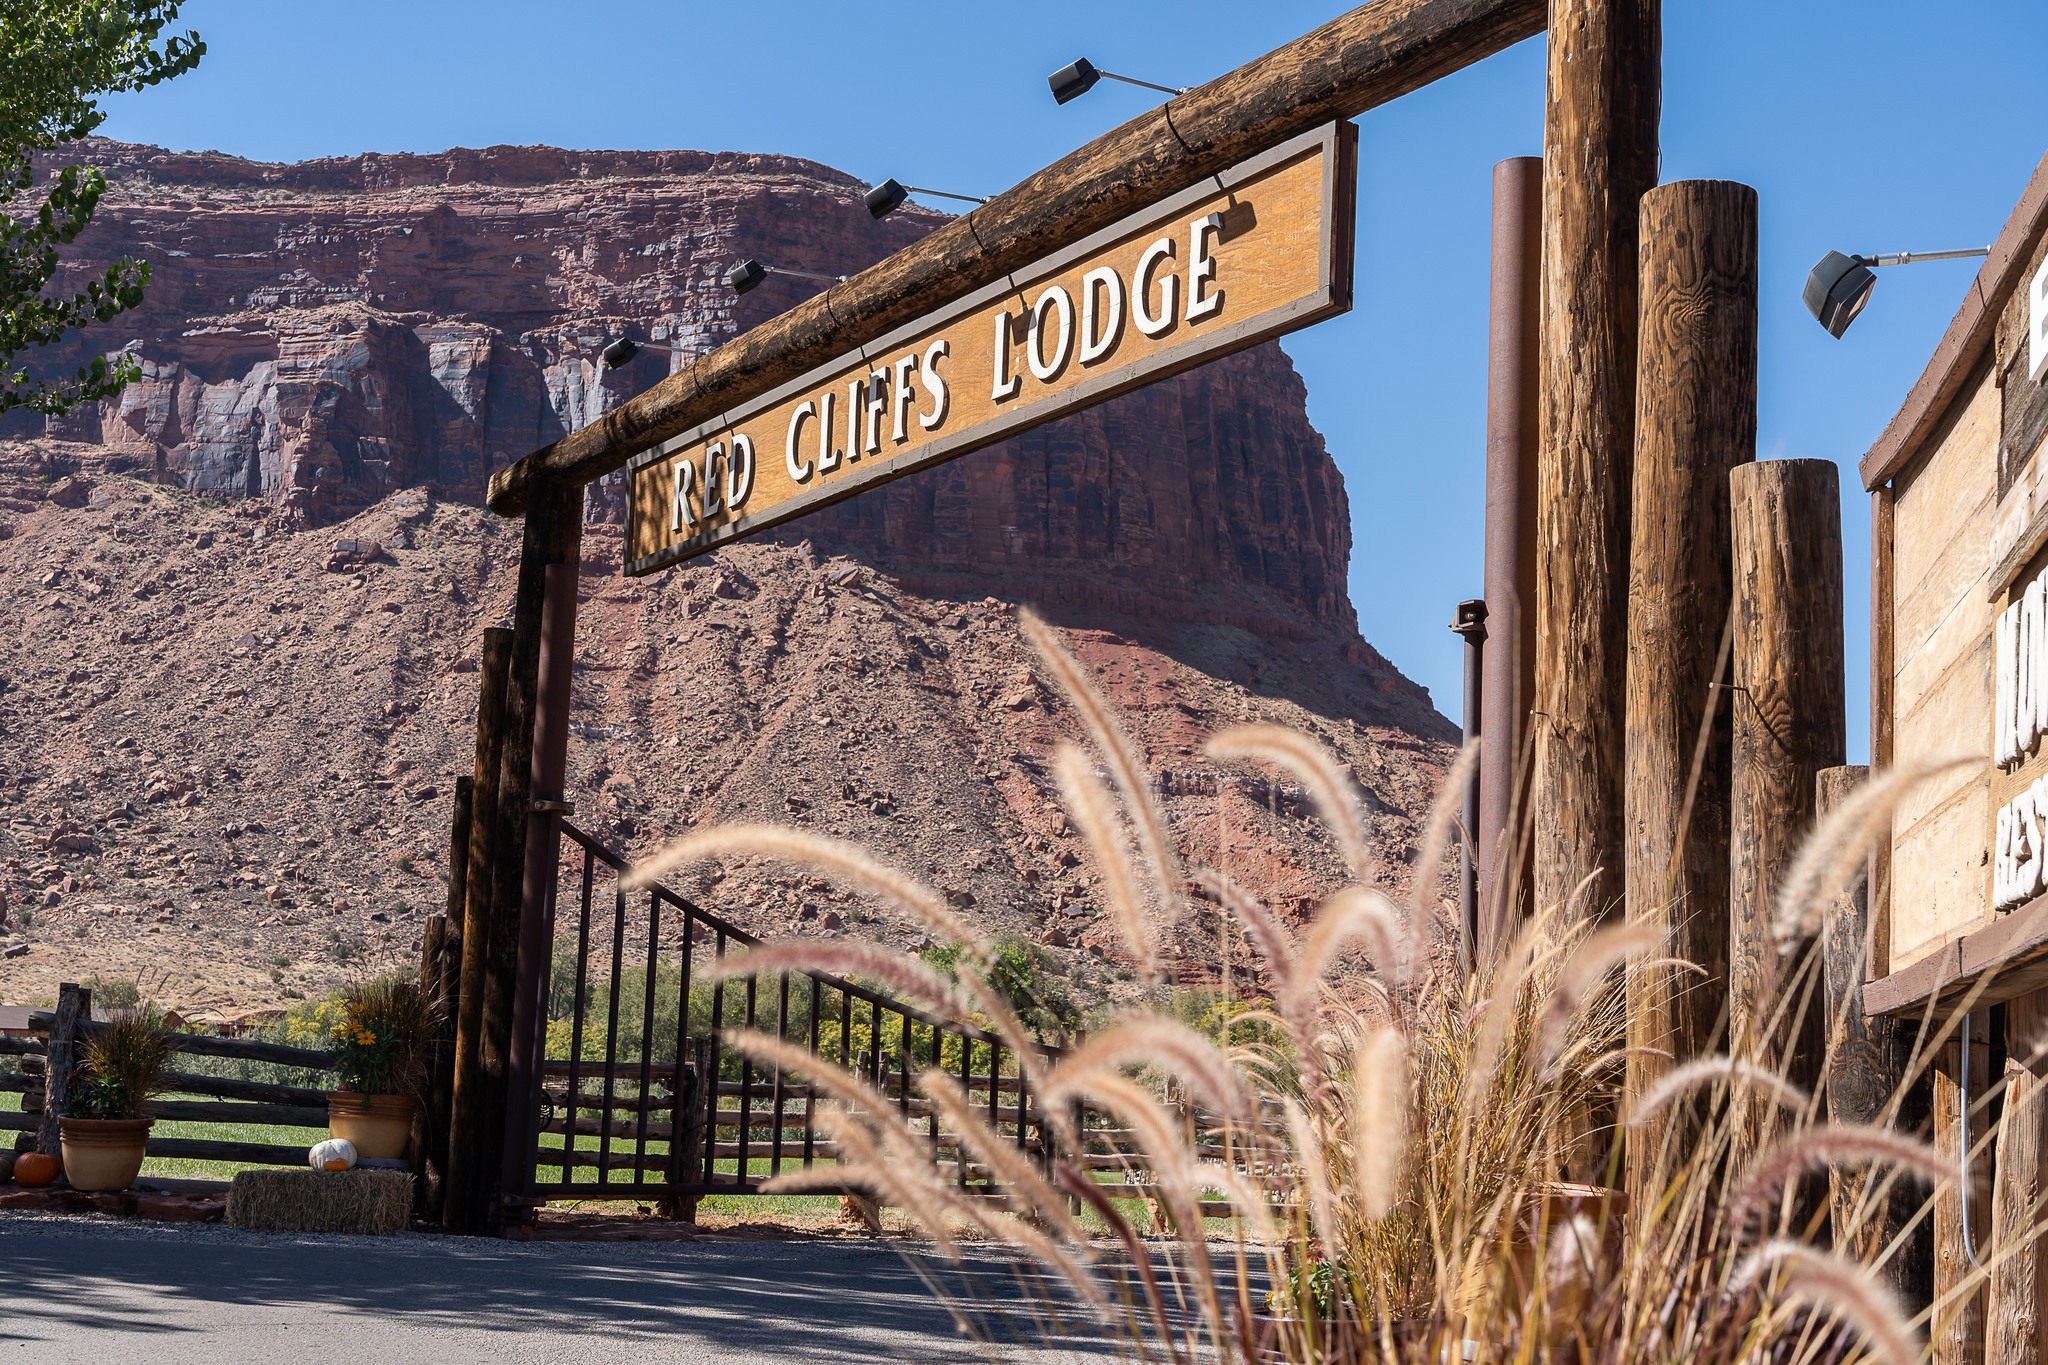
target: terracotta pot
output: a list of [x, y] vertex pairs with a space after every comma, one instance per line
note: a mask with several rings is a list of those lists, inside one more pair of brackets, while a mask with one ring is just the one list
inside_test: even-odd
[[329, 1134], [353, 1144], [360, 1158], [395, 1159], [403, 1156], [407, 1148], [418, 1103], [412, 1096], [366, 1095], [351, 1092], [329, 1092]]
[[64, 1176], [73, 1189], [98, 1192], [124, 1190], [135, 1181], [143, 1164], [153, 1119], [85, 1119], [59, 1118], [60, 1144]]

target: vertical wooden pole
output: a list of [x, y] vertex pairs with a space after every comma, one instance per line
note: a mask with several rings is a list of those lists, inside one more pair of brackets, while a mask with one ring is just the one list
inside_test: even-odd
[[540, 1080], [546, 1017], [544, 1007], [551, 953], [573, 675], [579, 566], [572, 563], [547, 565], [530, 780], [530, 799], [517, 945], [515, 990], [508, 1058], [508, 1106], [502, 1186], [508, 1194], [524, 1195], [533, 1171], [533, 1152], [538, 1136]]
[[[1821, 988], [1811, 972], [1811, 952], [1782, 955], [1773, 936], [1774, 896], [1813, 821], [1818, 771], [1843, 764], [1845, 744], [1845, 672], [1838, 472], [1832, 461], [1799, 458], [1738, 466], [1730, 475], [1734, 580], [1732, 797], [1730, 839], [1730, 1049], [1776, 1069], [1809, 1090], [1818, 1081], [1825, 1044]], [[1746, 1130], [1749, 1143], [1762, 1141], [1766, 1116], [1759, 1108]]]
[[[1731, 181], [1689, 181], [1655, 187], [1641, 200], [1640, 311], [1628, 607], [1625, 767], [1625, 890], [1629, 918], [1658, 931], [1665, 947], [1649, 957], [1683, 959], [1699, 974], [1633, 959], [1628, 968], [1629, 1027], [1628, 1094], [1639, 1096], [1665, 1067], [1647, 1049], [1661, 1050], [1682, 1064], [1712, 1051], [1727, 994], [1728, 918], [1727, 874], [1730, 730], [1716, 684], [1733, 592], [1728, 474], [1754, 458], [1757, 392], [1757, 202], [1754, 190]], [[1631, 1196], [1651, 1202], [1663, 1182], [1652, 1168], [1659, 1153], [1684, 1149], [1682, 1137], [1657, 1133], [1628, 1147]]]
[[1484, 652], [1480, 733], [1484, 736], [1479, 766], [1480, 812], [1476, 834], [1480, 879], [1479, 962], [1492, 962], [1525, 910], [1529, 889], [1526, 866], [1527, 718], [1533, 695], [1535, 632], [1538, 346], [1540, 323], [1542, 160], [1533, 156], [1504, 160], [1494, 167], [1490, 295], [1484, 585], [1490, 647]]
[[[1910, 1086], [1895, 1115], [1887, 1114], [1893, 1097], [1906, 1082], [1913, 1051], [1912, 1029], [1893, 1017], [1865, 1015], [1863, 1005], [1868, 917], [1867, 887], [1858, 885], [1829, 911], [1822, 938], [1827, 1034], [1825, 1088], [1828, 1119], [1835, 1124], [1890, 1125], [1909, 1133], [1924, 1130], [1928, 1117], [1925, 1084]], [[1889, 1198], [1869, 1206], [1866, 1194], [1886, 1173], [1860, 1164], [1829, 1168], [1831, 1226], [1835, 1248], [1860, 1264], [1871, 1265], [1911, 1313], [1927, 1307], [1932, 1291], [1932, 1235], [1927, 1220], [1920, 1220], [1895, 1253], [1884, 1251], [1911, 1224], [1924, 1198], [1924, 1188], [1910, 1180], [1894, 1180]], [[1822, 769], [1817, 778], [1816, 811], [1823, 818], [1867, 780], [1870, 769], [1861, 765]]]
[[2038, 991], [2014, 998], [2006, 1005], [2006, 1088], [1996, 1144], [1994, 1197], [1991, 1206], [1989, 1247], [2013, 1247], [1991, 1272], [1987, 1320], [1989, 1361], [2040, 1361], [2048, 1315], [2048, 1256], [2038, 1240], [2022, 1235], [2039, 1222], [2042, 1197], [2048, 1190], [2043, 1168], [2048, 1159], [2048, 1064], [2043, 1044], [2048, 1025], [2048, 995]]
[[51, 1031], [47, 1040], [44, 1085], [44, 1106], [37, 1134], [36, 1151], [54, 1156], [60, 1155], [60, 1119], [68, 1115], [68, 1090], [77, 1059], [77, 1044], [81, 1021], [90, 1018], [90, 992], [75, 983], [60, 983]]
[[457, 777], [451, 808], [448, 887], [446, 912], [427, 921], [422, 957], [422, 990], [438, 1011], [440, 1024], [431, 1062], [427, 1090], [417, 1127], [424, 1162], [419, 1194], [420, 1215], [428, 1222], [440, 1223], [445, 1206], [461, 950], [462, 920], [466, 903], [467, 866], [473, 814], [474, 776]]
[[[1934, 1292], [1937, 1305], [1930, 1337], [1934, 1365], [1984, 1365], [1986, 1292], [1981, 1283], [1964, 1296], [1957, 1291], [1975, 1272], [1963, 1243], [1960, 1182], [1952, 1178], [1936, 1190], [1933, 1214], [1935, 1249]], [[1934, 1145], [1951, 1171], [1960, 1164], [1960, 1046], [1952, 1041], [1941, 1052], [1932, 1076]], [[1972, 1104], [1981, 1095], [1989, 1062], [1989, 1048], [1972, 1035]], [[1986, 1204], [1971, 1190], [1972, 1240], [1980, 1240], [1986, 1230], [1981, 1222]], [[1981, 1158], [1972, 1161], [1973, 1173], [1984, 1169], [1989, 1163]]]
[[[1893, 727], [1894, 635], [1893, 489], [1887, 484], [1872, 493], [1872, 618], [1870, 656], [1871, 763], [1882, 772], [1894, 763], [1892, 732]], [[1869, 890], [1869, 934], [1867, 980], [1890, 974], [1890, 875], [1891, 833], [1889, 828], [1871, 850], [1867, 882]]]
[[481, 989], [480, 1068], [483, 1099], [473, 1151], [486, 1191], [482, 1205], [485, 1222], [495, 1222], [506, 1212], [501, 1206], [514, 1008], [517, 991], [520, 928], [529, 823], [532, 814], [536, 703], [548, 566], [579, 566], [584, 488], [543, 481], [531, 488], [524, 528], [504, 710], [504, 741], [500, 757], [494, 807], [478, 802], [479, 820], [492, 811], [494, 854], [487, 867], [478, 866], [474, 882], [489, 873], [490, 930]]
[[481, 1062], [483, 984], [489, 952], [490, 922], [490, 876], [496, 841], [495, 808], [505, 733], [505, 704], [513, 631], [493, 626], [483, 631], [469, 845], [465, 863], [465, 886], [452, 1079], [449, 1154], [442, 1223], [453, 1232], [480, 1232], [486, 1219], [490, 1167], [481, 1165], [478, 1143], [483, 1119], [483, 1080]]
[[1638, 200], [1656, 181], [1660, 70], [1659, 0], [1551, 0], [1545, 138], [1536, 623], [1533, 884], [1537, 908], [1563, 904], [1583, 878], [1595, 877], [1582, 904], [1590, 914], [1605, 916], [1620, 894], [1623, 876], [1622, 793], [1627, 574], [1636, 359]]

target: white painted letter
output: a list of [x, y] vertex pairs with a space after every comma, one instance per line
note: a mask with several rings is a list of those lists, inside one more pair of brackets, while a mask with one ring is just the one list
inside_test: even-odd
[[908, 436], [907, 424], [909, 412], [914, 403], [915, 392], [910, 375], [918, 368], [915, 354], [898, 358], [893, 367], [892, 442], [899, 443], [906, 441]]
[[2001, 766], [2010, 763], [2018, 755], [2013, 720], [2015, 710], [2013, 680], [2017, 667], [2016, 610], [2008, 607], [1997, 616], [1995, 628], [1995, 662], [1994, 685], [1995, 700], [1994, 761]]
[[1178, 278], [1169, 272], [1160, 283], [1161, 307], [1158, 315], [1149, 314], [1146, 310], [1151, 287], [1151, 275], [1161, 261], [1175, 259], [1175, 241], [1170, 238], [1162, 238], [1150, 245], [1139, 258], [1133, 281], [1133, 315], [1136, 326], [1147, 337], [1159, 337], [1174, 326], [1178, 301]]
[[1011, 372], [1011, 353], [1013, 346], [1011, 315], [1005, 310], [997, 314], [995, 322], [995, 342], [993, 362], [992, 400], [999, 402], [1016, 396], [1021, 386], [1021, 378]]
[[1219, 288], [1204, 298], [1202, 291], [1204, 282], [1214, 280], [1216, 261], [1208, 253], [1208, 241], [1211, 233], [1220, 233], [1222, 226], [1221, 213], [1212, 213], [1190, 225], [1190, 259], [1187, 319], [1190, 323], [1219, 310], [1225, 293]]
[[[1071, 296], [1063, 286], [1053, 286], [1042, 293], [1032, 308], [1026, 351], [1027, 362], [1034, 376], [1041, 381], [1051, 381], [1066, 365], [1073, 348], [1073, 306]], [[1058, 314], [1058, 343], [1049, 359], [1045, 354], [1046, 317], [1053, 312]]]
[[798, 447], [802, 426], [805, 420], [815, 418], [817, 414], [815, 405], [807, 399], [795, 409], [791, 417], [786, 438], [786, 468], [792, 480], [800, 484], [809, 480], [813, 471], [810, 461], [799, 458]]
[[689, 500], [695, 477], [695, 466], [686, 458], [678, 458], [673, 465], [672, 506], [672, 533], [680, 532], [685, 526], [695, 529], [695, 519], [690, 513]]
[[927, 431], [935, 429], [943, 423], [947, 414], [949, 402], [949, 387], [937, 367], [937, 360], [950, 356], [950, 344], [944, 338], [931, 343], [925, 354], [922, 366], [927, 388], [933, 397], [933, 406], [930, 412], [919, 414], [920, 426]]
[[735, 513], [742, 507], [750, 494], [755, 470], [755, 453], [751, 438], [744, 434], [735, 434], [732, 439], [727, 492], [727, 507]]
[[[1124, 320], [1124, 288], [1120, 277], [1112, 267], [1101, 267], [1088, 273], [1082, 280], [1082, 324], [1078, 358], [1083, 366], [1096, 363], [1112, 351], [1119, 340]], [[1098, 301], [1106, 297], [1106, 306], [1098, 311]]]
[[701, 518], [708, 519], [724, 510], [720, 498], [719, 463], [725, 458], [725, 446], [723, 442], [710, 444], [706, 452], [702, 498]]
[[822, 403], [819, 420], [819, 442], [817, 466], [820, 473], [834, 470], [839, 466], [841, 454], [833, 445], [836, 395], [828, 389], [822, 396]]
[[865, 455], [879, 452], [881, 440], [881, 421], [889, 406], [889, 371], [885, 369], [872, 372], [869, 378], [862, 411], [860, 449]]

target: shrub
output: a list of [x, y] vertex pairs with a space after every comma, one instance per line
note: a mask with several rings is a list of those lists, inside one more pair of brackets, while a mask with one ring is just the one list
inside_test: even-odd
[[95, 1119], [131, 1119], [145, 1117], [147, 1102], [159, 1092], [172, 1055], [171, 1035], [160, 1012], [151, 1004], [122, 1009], [87, 1035], [80, 1047], [80, 1060], [68, 1084], [67, 1099], [72, 1117]]
[[342, 1089], [367, 1094], [418, 1095], [423, 1088], [440, 1021], [438, 1009], [413, 975], [393, 974], [349, 986], [339, 995], [339, 1015], [331, 1024], [328, 1041]]

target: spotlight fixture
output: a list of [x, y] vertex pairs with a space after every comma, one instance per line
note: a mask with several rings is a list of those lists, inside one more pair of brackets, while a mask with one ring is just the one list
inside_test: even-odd
[[1047, 78], [1050, 88], [1057, 103], [1062, 105], [1085, 94], [1095, 86], [1099, 80], [1105, 78], [1165, 93], [1171, 96], [1188, 93], [1186, 87], [1170, 87], [1139, 79], [1101, 70], [1085, 58], [1081, 58]]
[[918, 187], [909, 187], [892, 178], [880, 183], [864, 195], [864, 202], [872, 217], [881, 219], [894, 212], [913, 194], [929, 195], [984, 205], [990, 201], [985, 197], [964, 195]]
[[602, 358], [607, 368], [616, 369], [631, 363], [641, 351], [648, 350], [671, 353], [679, 351], [679, 347], [657, 345], [649, 342], [637, 342], [625, 336], [620, 336], [609, 342], [602, 350]]
[[1839, 339], [1867, 305], [1876, 280], [1871, 268], [1908, 264], [1922, 261], [1987, 257], [1990, 247], [1924, 252], [1908, 252], [1862, 256], [1830, 251], [1811, 269], [1803, 290], [1803, 300], [1808, 311], [1833, 336]]
[[738, 294], [746, 294], [763, 282], [771, 274], [779, 274], [833, 283], [844, 283], [848, 277], [843, 275], [830, 275], [767, 265], [751, 259], [740, 263], [727, 272], [726, 279], [731, 288]]

